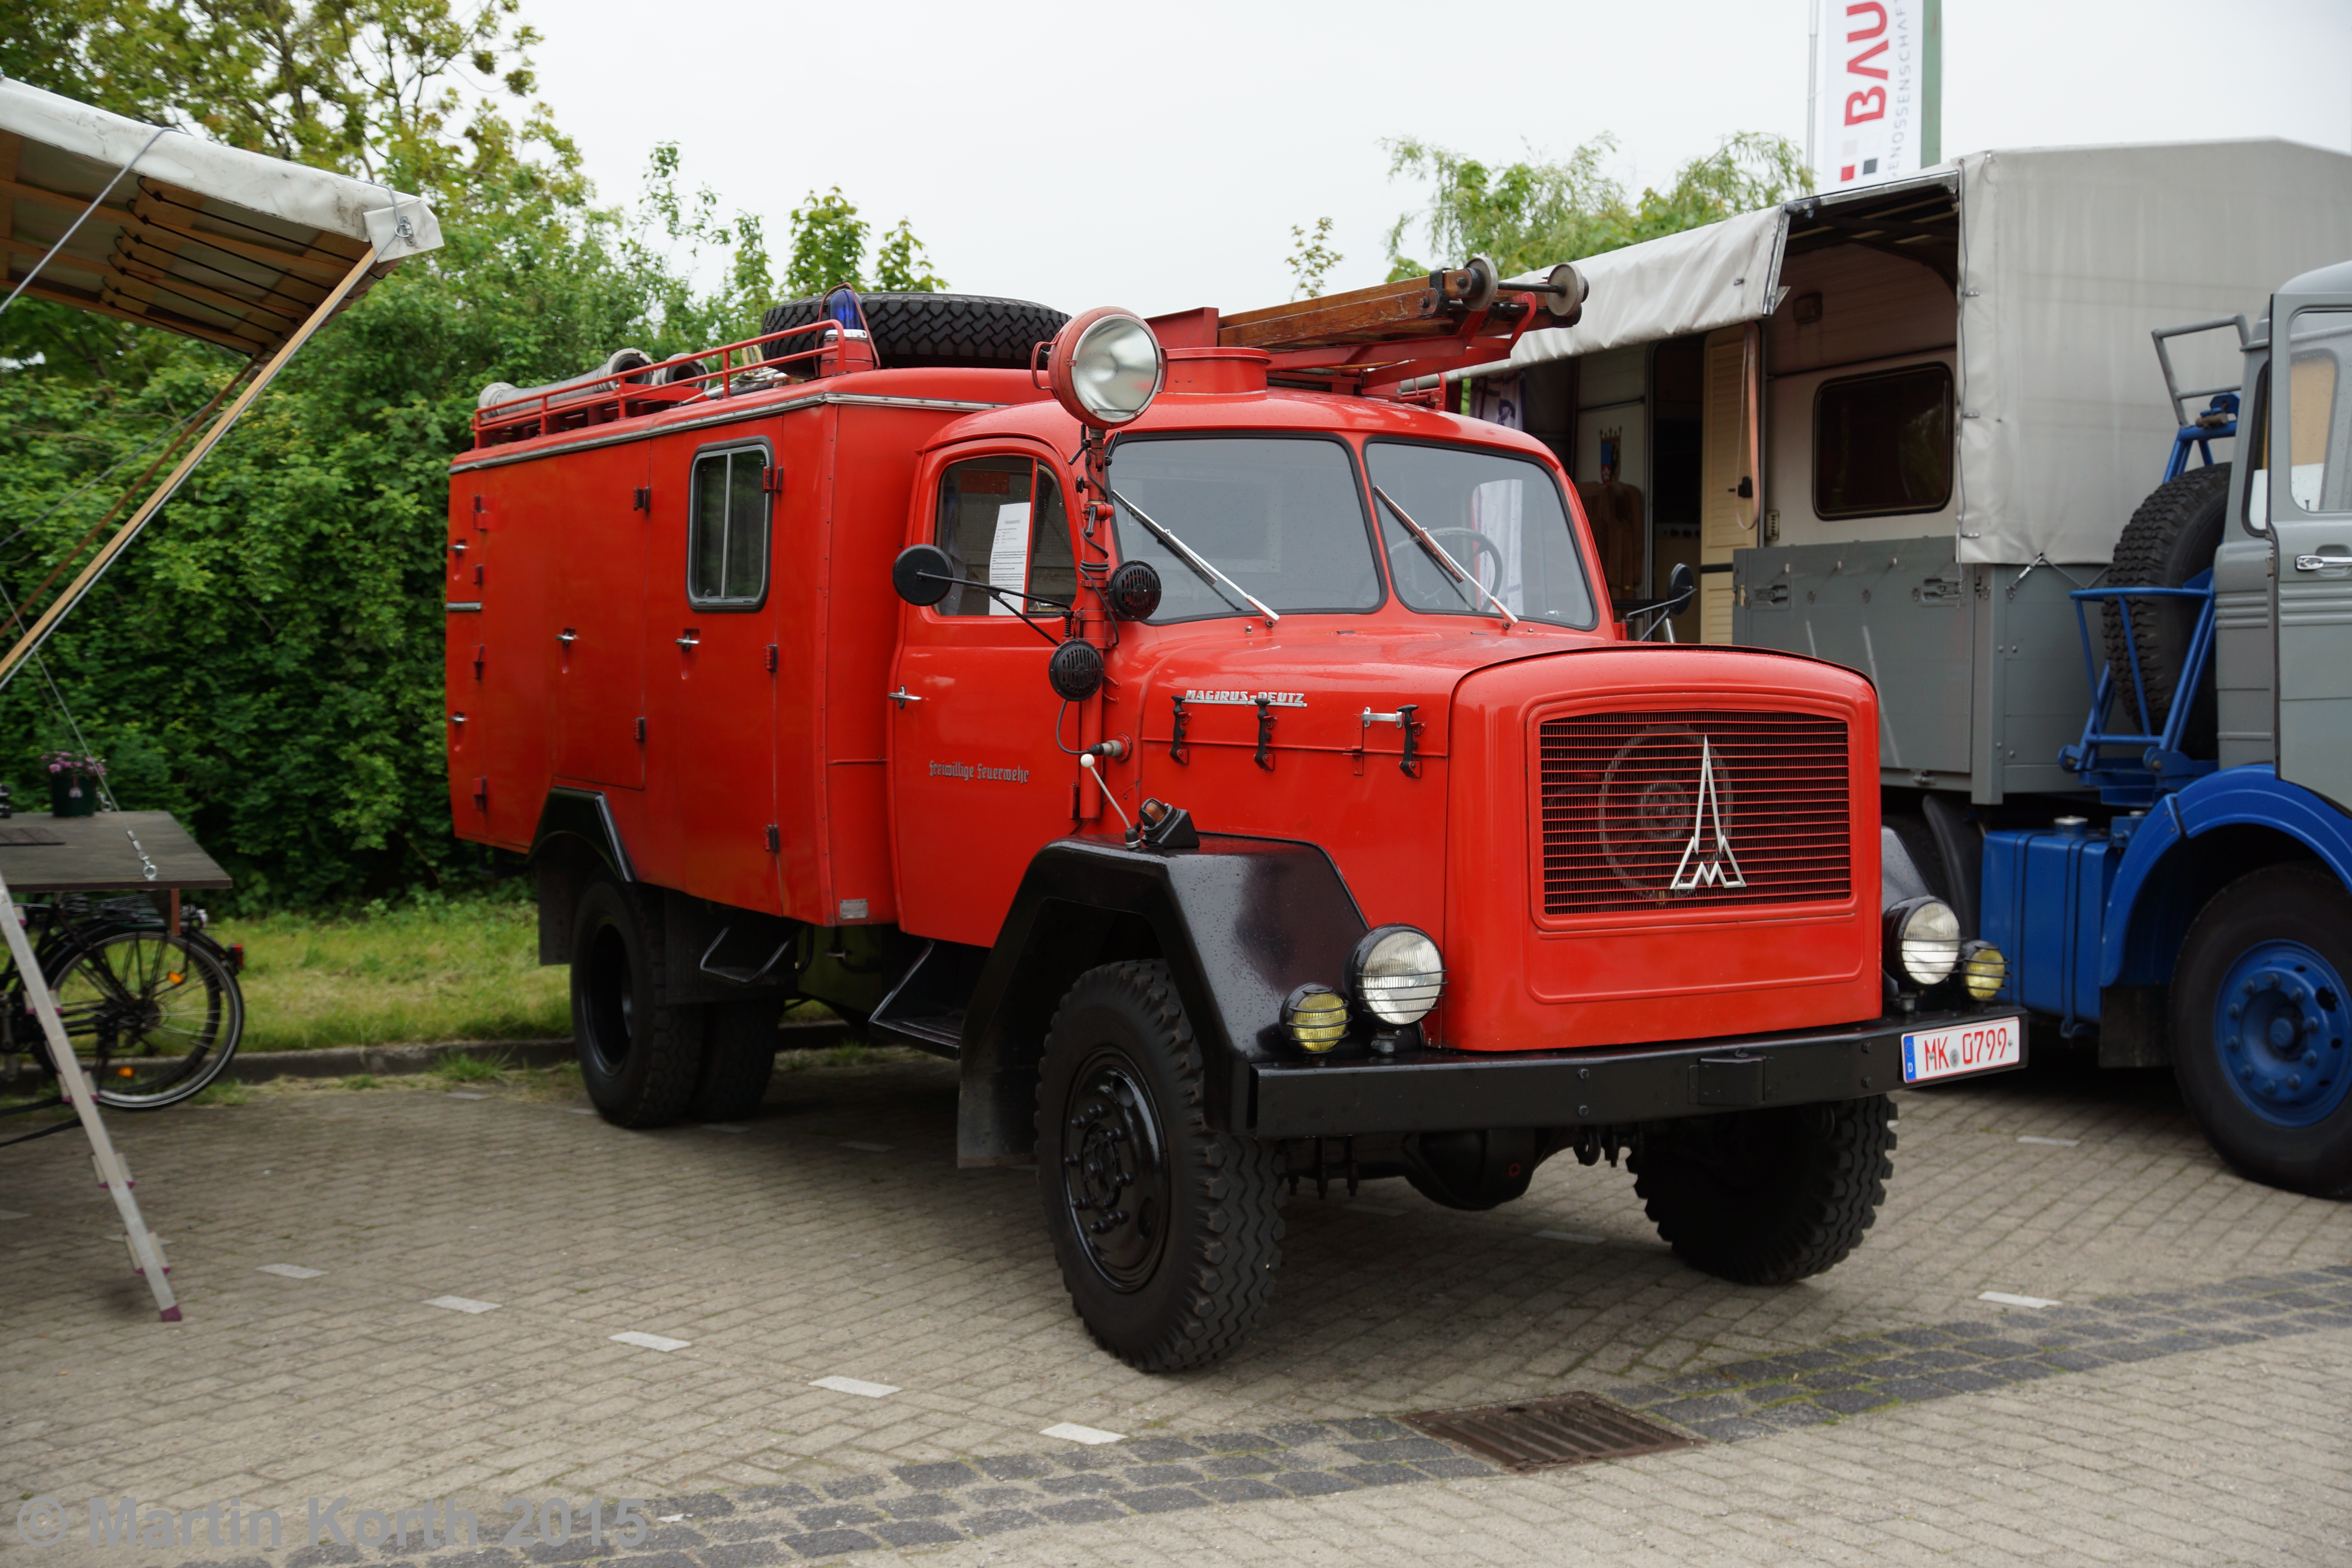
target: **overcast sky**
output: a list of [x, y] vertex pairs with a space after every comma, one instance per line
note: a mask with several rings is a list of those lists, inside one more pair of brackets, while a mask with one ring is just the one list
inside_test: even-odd
[[[1343, 260], [1329, 287], [1360, 287], [1385, 275], [1387, 227], [1426, 194], [1388, 175], [1381, 138], [1415, 135], [1492, 162], [1565, 153], [1605, 132], [1619, 142], [1613, 170], [1638, 192], [1738, 130], [1778, 132], [1803, 143], [1807, 75], [1808, 0], [1689, 0], [1685, 5], [1516, 3], [1449, 6], [1387, 0], [1311, 5], [1288, 0], [1196, 0], [1186, 5], [899, 4], [824, 7], [723, 0], [525, 0], [547, 40], [538, 52], [544, 97], [582, 147], [604, 201], [634, 201], [652, 143], [678, 141], [688, 184], [715, 187], [725, 207], [761, 213], [781, 257], [790, 211], [807, 191], [838, 184], [879, 227], [907, 216], [953, 289], [1032, 298], [1071, 311], [1107, 302], [1156, 313], [1206, 303], [1236, 311], [1288, 298], [1290, 228], [1328, 215]], [[1946, 0], [1944, 149], [1949, 154], [1993, 147], [2263, 135], [2352, 151], [2352, 4], [2345, 0]]]

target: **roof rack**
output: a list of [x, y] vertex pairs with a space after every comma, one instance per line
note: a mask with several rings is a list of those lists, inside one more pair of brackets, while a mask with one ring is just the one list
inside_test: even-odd
[[1532, 326], [1568, 326], [1578, 321], [1590, 285], [1570, 265], [1557, 266], [1537, 281], [1504, 283], [1493, 263], [1475, 257], [1460, 268], [1433, 271], [1424, 279], [1410, 279], [1230, 315], [1205, 309], [1151, 319], [1150, 324], [1167, 348], [1242, 347], [1263, 350], [1272, 356], [1271, 374], [1295, 384], [1327, 386], [1335, 391], [1379, 393], [1445, 368], [1507, 358], [1518, 337]]

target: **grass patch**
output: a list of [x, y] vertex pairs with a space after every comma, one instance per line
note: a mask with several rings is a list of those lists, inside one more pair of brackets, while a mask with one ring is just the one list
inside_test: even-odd
[[457, 1054], [445, 1055], [436, 1061], [431, 1070], [432, 1076], [444, 1082], [457, 1083], [496, 1082], [504, 1081], [509, 1063], [502, 1052], [494, 1058], [487, 1058]]
[[253, 1087], [232, 1079], [217, 1079], [202, 1090], [187, 1103], [194, 1106], [236, 1107], [249, 1104], [255, 1096]]
[[524, 901], [478, 900], [419, 901], [339, 919], [287, 913], [220, 921], [212, 931], [218, 941], [245, 943], [246, 965], [241, 982], [248, 1007], [243, 1050], [258, 1052], [361, 1045], [558, 1037], [570, 1034], [567, 973], [562, 966], [539, 966], [535, 907]]
[[352, 1090], [371, 1089], [379, 1087], [381, 1080], [372, 1074], [358, 1074], [345, 1077], [339, 1080], [340, 1087]]

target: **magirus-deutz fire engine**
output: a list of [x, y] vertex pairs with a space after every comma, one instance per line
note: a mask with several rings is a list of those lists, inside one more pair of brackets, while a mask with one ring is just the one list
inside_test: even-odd
[[593, 1104], [623, 1127], [748, 1114], [769, 1082], [782, 1008], [802, 997], [960, 1065], [959, 1162], [1035, 1166], [1047, 1229], [1076, 1309], [1101, 1345], [1147, 1371], [1199, 1365], [1235, 1347], [1267, 1310], [1291, 1192], [1400, 1174], [1436, 1204], [1479, 1211], [1519, 1196], [1547, 1157], [1626, 1161], [1658, 1231], [1691, 1266], [1745, 1283], [1784, 1283], [1833, 1266], [1870, 1226], [1891, 1169], [1890, 1089], [2020, 1065], [2019, 1021], [1987, 1008], [2003, 967], [1881, 838], [1876, 701], [1861, 675], [1805, 658], [1656, 639], [1690, 583], [1655, 602], [1610, 602], [1575, 489], [1538, 440], [1444, 411], [1417, 381], [1501, 357], [1530, 324], [1574, 320], [1585, 286], [1570, 267], [1510, 285], [1479, 260], [1423, 279], [1235, 315], [1082, 313], [979, 297], [836, 293], [773, 308], [759, 338], [657, 363], [628, 352], [570, 383], [484, 391], [473, 447], [453, 461], [446, 617], [451, 806], [460, 836], [531, 857], [543, 963], [569, 964], [580, 1061]]

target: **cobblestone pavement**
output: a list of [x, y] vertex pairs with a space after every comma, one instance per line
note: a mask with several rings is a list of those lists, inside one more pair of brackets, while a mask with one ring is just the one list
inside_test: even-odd
[[[221, 1544], [89, 1548], [81, 1508], [94, 1494], [181, 1509], [234, 1497], [287, 1517], [274, 1568], [402, 1558], [467, 1568], [596, 1556], [583, 1537], [527, 1552], [305, 1547], [302, 1500], [351, 1498], [341, 1519], [446, 1500], [503, 1530], [509, 1495], [654, 1499], [655, 1535], [617, 1560], [627, 1568], [739, 1568], [846, 1551], [858, 1562], [1373, 1562], [1442, 1552], [1473, 1562], [2352, 1562], [2352, 1209], [2247, 1184], [2217, 1165], [2158, 1076], [2052, 1071], [1904, 1097], [1892, 1195], [1866, 1245], [1832, 1273], [1784, 1290], [1736, 1288], [1685, 1269], [1654, 1238], [1622, 1173], [1556, 1160], [1523, 1202], [1477, 1216], [1436, 1209], [1397, 1181], [1369, 1184], [1354, 1202], [1295, 1199], [1276, 1309], [1248, 1347], [1206, 1373], [1150, 1379], [1095, 1350], [1067, 1310], [1026, 1173], [954, 1170], [951, 1068], [891, 1056], [781, 1074], [764, 1112], [743, 1127], [624, 1133], [557, 1098], [497, 1088], [268, 1091], [238, 1108], [113, 1119], [153, 1225], [168, 1240], [189, 1321], [158, 1326], [70, 1134], [1, 1154], [0, 1563], [142, 1565], [255, 1556]], [[1703, 1446], [1617, 1463], [1515, 1477], [1385, 1420], [1398, 1413], [1591, 1390], [1684, 1425]], [[36, 1494], [70, 1503], [67, 1545], [27, 1547], [7, 1514]], [[1098, 1447], [1042, 1435], [1066, 1423], [1126, 1435]], [[2036, 1310], [1982, 1301], [1987, 1289], [2061, 1303]]]

